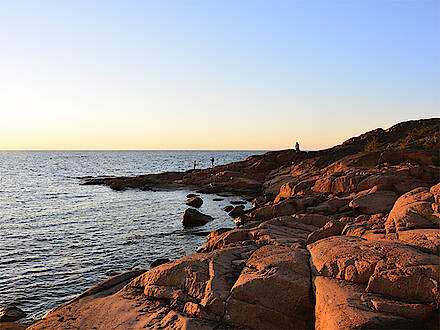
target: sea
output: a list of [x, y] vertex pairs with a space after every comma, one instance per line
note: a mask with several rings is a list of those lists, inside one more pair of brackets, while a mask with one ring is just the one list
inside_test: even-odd
[[206, 242], [205, 235], [219, 227], [234, 227], [233, 219], [222, 209], [233, 200], [240, 200], [240, 197], [222, 196], [223, 201], [214, 201], [217, 195], [199, 194], [204, 202], [199, 211], [214, 217], [213, 221], [204, 226], [185, 230], [181, 224], [182, 215], [187, 208], [185, 204], [187, 194], [195, 192], [188, 190], [160, 191], [144, 191], [138, 190], [114, 191], [105, 186], [81, 185], [81, 177], [109, 175], [135, 175], [173, 171], [184, 171], [192, 168], [194, 159], [198, 162], [198, 169], [212, 166], [210, 160], [213, 156], [217, 165], [243, 160], [251, 155], [264, 153], [264, 151], [26, 151], [0, 152], [0, 306], [15, 305], [27, 313], [25, 321], [31, 322], [40, 318], [52, 309], [68, 301], [88, 288], [111, 276], [132, 269], [149, 269], [151, 262], [159, 258], [175, 259], [194, 252]]

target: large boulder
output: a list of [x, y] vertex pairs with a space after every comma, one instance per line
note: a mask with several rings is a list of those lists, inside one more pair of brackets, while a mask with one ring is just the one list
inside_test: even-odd
[[313, 313], [313, 300], [310, 289], [311, 285], [308, 261], [309, 255], [306, 250], [279, 246], [270, 246], [266, 245], [255, 251], [247, 261], [245, 267], [231, 290], [231, 295], [227, 302], [225, 317], [233, 323], [256, 329], [303, 329], [312, 327]]
[[284, 200], [272, 205], [264, 206], [253, 211], [248, 215], [253, 219], [262, 221], [285, 215], [290, 215], [294, 213], [299, 210], [298, 204], [296, 199], [291, 198]]
[[430, 192], [428, 188], [422, 187], [413, 190], [401, 196], [394, 205], [389, 215], [385, 225], [387, 233], [398, 233], [405, 230], [431, 228], [440, 228], [440, 215], [436, 212], [436, 207], [439, 203], [435, 203], [434, 194]]
[[213, 220], [213, 217], [204, 214], [194, 209], [187, 209], [184, 213], [182, 220], [182, 223], [184, 227], [188, 227], [201, 226]]
[[373, 174], [367, 177], [358, 184], [358, 191], [362, 191], [370, 189], [374, 187], [378, 187], [379, 189], [377, 190], [391, 190], [393, 189], [393, 185], [394, 183], [399, 181], [399, 176], [398, 176], [394, 174], [385, 174], [379, 173], [381, 174]]
[[367, 214], [372, 214], [389, 212], [392, 208], [394, 204], [397, 199], [397, 195], [391, 191], [377, 191], [367, 194], [358, 196], [352, 200], [349, 204], [349, 206], [360, 211], [361, 212]]

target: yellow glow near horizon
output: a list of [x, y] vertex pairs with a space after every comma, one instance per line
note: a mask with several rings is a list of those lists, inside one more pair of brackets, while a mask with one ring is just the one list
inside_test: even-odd
[[[271, 150], [292, 148], [298, 140], [303, 150], [315, 150], [334, 146], [349, 138], [379, 127], [386, 128], [404, 120], [434, 117], [439, 110], [438, 85], [438, 20], [433, 10], [420, 4], [389, 4], [387, 19], [382, 20], [383, 10], [360, 2], [353, 7], [345, 2], [319, 5], [296, 2], [234, 2], [227, 6], [215, 1], [201, 3], [132, 1], [105, 5], [92, 2], [70, 3], [60, 2], [28, 3], [24, 6], [11, 0], [0, 13], [0, 30], [8, 32], [0, 35], [0, 43], [5, 46], [0, 55], [0, 150], [113, 150], [117, 149], [154, 150], [192, 149], [249, 150]], [[414, 16], [424, 18], [416, 24], [406, 24]], [[270, 26], [261, 24], [261, 20], [270, 20]]]

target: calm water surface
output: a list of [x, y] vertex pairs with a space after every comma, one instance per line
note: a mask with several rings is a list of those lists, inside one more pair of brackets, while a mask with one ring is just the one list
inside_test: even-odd
[[186, 195], [191, 191], [161, 191], [157, 192], [133, 190], [118, 192], [102, 186], [80, 186], [78, 177], [105, 175], [133, 175], [190, 169], [195, 158], [202, 168], [210, 166], [210, 158], [214, 156], [217, 165], [245, 159], [249, 155], [263, 153], [256, 151], [62, 151], [35, 152], [0, 152], [0, 307], [13, 303], [28, 313], [28, 321], [41, 317], [51, 309], [69, 300], [89, 287], [114, 274], [137, 267], [147, 269], [151, 261], [161, 257], [178, 258], [193, 252], [205, 242], [205, 238], [194, 233], [214, 230], [219, 227], [233, 227], [232, 219], [221, 209], [236, 197], [227, 197], [221, 202], [212, 201], [217, 195], [201, 195], [204, 201], [200, 211], [211, 215], [216, 219], [205, 226], [190, 230], [184, 230], [180, 222], [185, 208]]

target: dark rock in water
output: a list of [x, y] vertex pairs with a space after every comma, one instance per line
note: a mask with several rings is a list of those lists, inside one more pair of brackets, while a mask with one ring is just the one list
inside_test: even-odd
[[229, 205], [223, 208], [224, 211], [229, 212], [233, 210], [235, 208], [233, 206]]
[[198, 208], [203, 204], [203, 200], [199, 197], [193, 197], [188, 199], [187, 198], [186, 204], [190, 206], [192, 206]]
[[188, 198], [198, 197], [198, 195], [196, 194], [191, 193], [186, 196]]
[[200, 226], [204, 225], [210, 221], [213, 220], [213, 217], [204, 214], [194, 209], [187, 209], [184, 214], [182, 219], [182, 223], [184, 227], [189, 227]]
[[241, 204], [245, 204], [247, 203], [246, 201], [236, 200], [235, 201], [231, 201], [230, 204], [237, 205]]
[[213, 201], [222, 201], [225, 199], [221, 198], [214, 198]]
[[229, 213], [228, 212], [229, 216], [233, 217], [237, 217], [245, 213], [244, 208], [244, 206], [242, 205], [241, 205], [234, 207]]
[[19, 308], [14, 306], [8, 306], [0, 308], [0, 322], [13, 322], [18, 320], [26, 316], [26, 313]]
[[166, 263], [170, 261], [170, 259], [166, 258], [160, 258], [150, 263], [151, 268], [153, 268]]
[[118, 191], [122, 191], [126, 190], [126, 186], [124, 182], [121, 180], [116, 180], [118, 179], [114, 180], [109, 183], [109, 187], [114, 190]]

